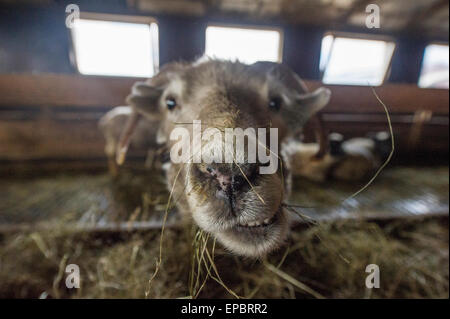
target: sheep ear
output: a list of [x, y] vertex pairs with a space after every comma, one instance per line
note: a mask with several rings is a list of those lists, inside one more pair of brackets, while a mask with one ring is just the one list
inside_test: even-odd
[[313, 92], [309, 92], [307, 87], [300, 77], [286, 65], [272, 62], [256, 62], [250, 66], [251, 69], [267, 78], [269, 85], [269, 94], [277, 94], [283, 96], [286, 104], [281, 109], [281, 115], [293, 131], [300, 129], [308, 120], [328, 103], [332, 92], [329, 89], [322, 87]]
[[304, 125], [310, 118], [327, 105], [329, 101], [331, 96], [331, 91], [327, 88], [321, 87], [310, 93], [301, 94], [294, 99], [293, 112], [296, 113], [295, 119], [296, 117], [298, 120], [297, 125]]
[[286, 95], [286, 104], [281, 109], [281, 114], [291, 130], [295, 132], [303, 127], [308, 121], [312, 117], [319, 111], [327, 105], [331, 96], [331, 91], [327, 88], [321, 87], [312, 92], [292, 95]]
[[145, 82], [137, 82], [133, 85], [131, 93], [126, 99], [127, 104], [134, 108], [137, 112], [143, 115], [148, 117], [153, 118], [157, 117], [159, 113], [159, 100], [163, 92], [163, 88], [155, 87]]

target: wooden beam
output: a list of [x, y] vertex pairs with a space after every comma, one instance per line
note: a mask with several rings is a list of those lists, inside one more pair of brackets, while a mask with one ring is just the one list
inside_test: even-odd
[[[93, 77], [83, 76], [46, 74], [42, 75], [0, 75], [0, 153], [0, 160], [13, 161], [43, 160], [49, 159], [86, 160], [104, 158], [104, 141], [97, 125], [99, 117], [111, 107], [122, 104], [132, 85], [138, 79]], [[423, 129], [423, 133], [418, 145], [419, 150], [429, 152], [448, 152], [449, 100], [448, 90], [436, 89], [420, 89], [416, 85], [400, 84], [389, 84], [375, 89], [390, 111], [400, 153], [409, 151], [402, 149], [402, 145], [406, 145], [414, 113], [419, 110], [431, 111], [433, 116]], [[347, 137], [356, 136], [364, 136], [367, 132], [388, 129], [384, 110], [374, 95], [370, 87], [358, 86], [326, 85], [332, 92], [330, 103], [321, 111], [325, 130], [341, 132]], [[324, 85], [317, 81], [305, 81], [310, 90]], [[130, 156], [145, 157], [145, 150], [130, 150]]]
[[[27, 74], [0, 75], [0, 107], [26, 107], [31, 106], [70, 107], [112, 107], [124, 104], [125, 97], [129, 94], [132, 84], [143, 79], [133, 78], [119, 78], [54, 74], [31, 75]], [[418, 110], [429, 110], [439, 114], [449, 114], [449, 97], [448, 90], [436, 89], [425, 89], [409, 84], [387, 84], [375, 89], [378, 94], [392, 113], [413, 113]], [[329, 104], [324, 110], [325, 112], [370, 113], [382, 113], [383, 109], [375, 97], [370, 87], [364, 86], [332, 85], [325, 85], [332, 90], [332, 96]], [[304, 81], [312, 89], [324, 85], [317, 81]]]
[[0, 121], [0, 159], [17, 160], [27, 160], [41, 158], [99, 158], [104, 157], [104, 141], [95, 121], [65, 121], [61, 122], [53, 121], [42, 121], [38, 120], [28, 121]]
[[[75, 119], [69, 120], [62, 120], [44, 119], [17, 121], [0, 120], [0, 160], [9, 160], [13, 161], [43, 159], [73, 159], [82, 160], [106, 158], [104, 153], [105, 141], [99, 129], [97, 120], [79, 120]], [[136, 156], [144, 158], [147, 150], [136, 150], [132, 146], [127, 156]]]
[[143, 79], [131, 78], [107, 77], [91, 76], [56, 74], [6, 74], [0, 76], [0, 106], [14, 106], [18, 105], [23, 106], [112, 106], [123, 105], [125, 98], [129, 93], [134, 82]]
[[362, 11], [364, 14], [366, 6], [370, 3], [374, 1], [372, 0], [357, 0], [350, 8], [350, 9], [343, 14], [338, 20], [340, 24], [346, 24], [351, 16], [355, 13], [359, 11]]
[[449, 5], [449, 1], [447, 0], [437, 0], [425, 9], [421, 8], [415, 12], [405, 25], [404, 29], [407, 31], [410, 29], [414, 29], [418, 27], [423, 24], [424, 21], [433, 17], [433, 15], [445, 7]]
[[[376, 87], [375, 91], [386, 105], [391, 113], [412, 113], [418, 110], [429, 110], [437, 114], [449, 114], [449, 91], [444, 89], [424, 89], [420, 88], [415, 85], [405, 84], [387, 84], [380, 87]], [[377, 100], [371, 88], [366, 86], [327, 85], [324, 85], [332, 91], [330, 102], [322, 111], [327, 112], [367, 113], [384, 113], [383, 108]], [[316, 88], [324, 84], [313, 82], [306, 81], [310, 88]]]

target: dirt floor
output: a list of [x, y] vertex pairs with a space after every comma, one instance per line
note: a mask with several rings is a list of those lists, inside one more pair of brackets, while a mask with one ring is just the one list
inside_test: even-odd
[[[29, 179], [3, 179], [0, 183], [0, 298], [229, 298], [241, 297], [252, 298], [449, 298], [449, 288], [448, 167], [412, 169], [405, 167], [385, 171], [373, 186], [355, 199], [341, 203], [358, 185], [329, 184], [325, 186], [297, 180], [292, 203], [315, 208], [302, 208], [301, 212], [314, 218], [315, 222], [301, 223], [295, 227], [285, 247], [263, 260], [247, 260], [233, 256], [214, 243], [214, 239], [190, 225], [176, 227], [176, 214], [170, 218], [161, 243], [160, 223], [167, 195], [162, 178], [152, 172], [150, 184], [148, 173], [125, 172], [115, 181], [106, 175], [67, 174]], [[80, 267], [81, 289], [67, 289], [65, 285], [65, 269], [67, 264], [76, 264]], [[370, 264], [377, 264], [380, 270], [380, 289], [366, 289], [366, 266]], [[118, 224], [131, 226], [122, 228], [111, 226]]]

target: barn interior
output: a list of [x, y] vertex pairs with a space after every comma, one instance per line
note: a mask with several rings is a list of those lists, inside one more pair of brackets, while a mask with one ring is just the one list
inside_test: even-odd
[[[95, 1], [32, 0], [0, 0], [0, 298], [449, 298], [449, 175], [448, 166], [449, 144], [449, 2], [445, 0], [102, 0]], [[130, 147], [125, 164], [113, 175], [105, 154], [105, 140], [98, 126], [99, 119], [111, 109], [124, 104], [133, 84], [156, 73], [159, 67], [174, 61], [192, 61], [206, 54], [227, 59], [237, 59], [250, 63], [263, 59], [284, 63], [299, 75], [310, 89], [325, 85], [332, 93], [329, 103], [298, 137], [307, 144], [319, 140], [317, 134], [337, 133], [346, 140], [387, 131], [389, 146], [382, 163], [359, 179], [329, 177], [320, 181], [298, 175], [294, 180], [293, 195], [289, 201], [295, 223], [286, 245], [279, 251], [257, 261], [234, 256], [192, 225], [180, 224], [175, 208], [167, 206], [169, 195], [156, 150]], [[66, 267], [72, 264], [80, 266], [81, 287], [73, 290], [65, 285]], [[381, 270], [380, 289], [365, 287], [366, 266], [377, 264]], [[211, 255], [203, 256], [211, 248]]]

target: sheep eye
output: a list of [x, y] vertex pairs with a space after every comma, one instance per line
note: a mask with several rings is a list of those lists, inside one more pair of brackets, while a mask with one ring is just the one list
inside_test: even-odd
[[272, 97], [269, 102], [269, 108], [275, 111], [279, 111], [281, 107], [282, 103], [282, 99], [279, 97]]
[[170, 110], [173, 110], [176, 106], [177, 104], [175, 99], [173, 98], [167, 98], [166, 101], [167, 108]]

